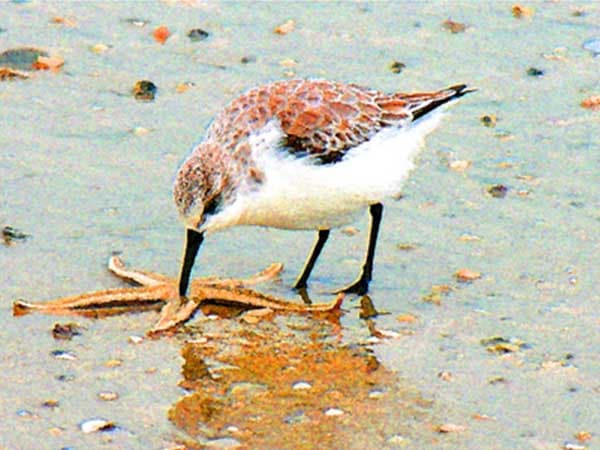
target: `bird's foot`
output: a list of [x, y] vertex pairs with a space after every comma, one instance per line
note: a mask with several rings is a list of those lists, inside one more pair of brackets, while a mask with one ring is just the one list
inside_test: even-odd
[[349, 285], [342, 288], [333, 292], [337, 294], [343, 294], [341, 293], [347, 294], [366, 295], [369, 289], [369, 281], [365, 277], [361, 277]]

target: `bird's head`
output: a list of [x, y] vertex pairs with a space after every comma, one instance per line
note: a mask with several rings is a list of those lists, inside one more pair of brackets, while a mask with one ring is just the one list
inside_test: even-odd
[[198, 152], [194, 152], [182, 165], [178, 171], [174, 185], [174, 200], [180, 215], [187, 228], [201, 230], [208, 216], [216, 213], [221, 204], [221, 182], [222, 174], [218, 167], [213, 167], [211, 160], [204, 157]]

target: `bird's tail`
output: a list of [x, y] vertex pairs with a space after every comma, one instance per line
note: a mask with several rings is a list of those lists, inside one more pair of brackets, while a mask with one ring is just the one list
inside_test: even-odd
[[441, 106], [451, 101], [459, 98], [471, 92], [477, 91], [476, 89], [467, 87], [465, 84], [458, 84], [436, 92], [427, 93], [405, 94], [399, 94], [399, 96], [403, 101], [407, 102], [407, 107], [413, 116], [413, 120], [416, 120], [426, 115]]

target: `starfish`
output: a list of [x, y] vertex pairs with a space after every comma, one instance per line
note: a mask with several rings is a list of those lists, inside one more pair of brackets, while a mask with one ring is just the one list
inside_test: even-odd
[[137, 287], [116, 288], [60, 298], [45, 302], [30, 302], [17, 299], [13, 304], [13, 315], [18, 316], [37, 311], [52, 314], [109, 315], [131, 310], [160, 310], [160, 318], [147, 333], [151, 335], [175, 328], [190, 319], [201, 304], [209, 302], [238, 305], [248, 308], [269, 308], [276, 311], [302, 313], [323, 313], [339, 310], [344, 296], [340, 293], [332, 302], [316, 304], [301, 304], [258, 292], [247, 287], [275, 279], [283, 269], [283, 264], [273, 264], [262, 271], [246, 279], [222, 279], [214, 277], [198, 278], [192, 281], [189, 297], [179, 297], [177, 280], [157, 273], [128, 268], [118, 256], [112, 256], [109, 260], [108, 269], [119, 278], [137, 284]]

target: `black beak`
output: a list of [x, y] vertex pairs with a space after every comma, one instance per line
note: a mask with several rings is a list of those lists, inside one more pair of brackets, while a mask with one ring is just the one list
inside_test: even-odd
[[185, 248], [179, 280], [179, 295], [184, 296], [186, 295], [189, 283], [191, 271], [198, 251], [203, 241], [203, 234], [192, 229], [187, 229], [186, 236]]

